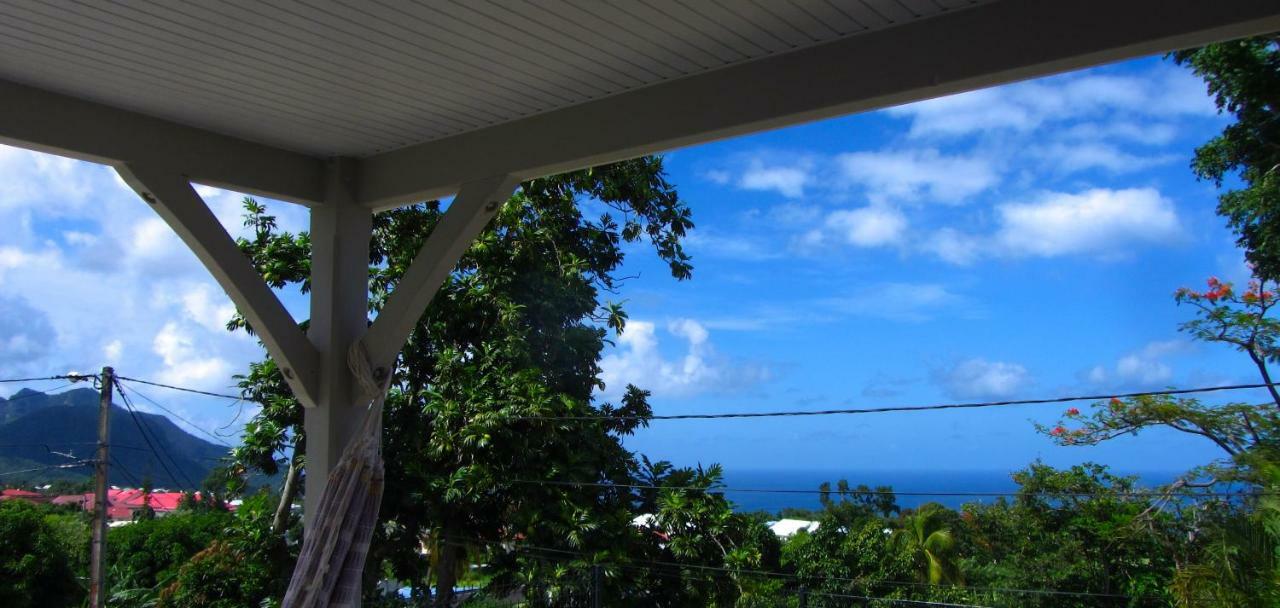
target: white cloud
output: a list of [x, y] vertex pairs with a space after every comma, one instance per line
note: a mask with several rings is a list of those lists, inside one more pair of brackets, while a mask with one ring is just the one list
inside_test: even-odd
[[1091, 255], [1107, 258], [1122, 257], [1141, 245], [1176, 243], [1185, 237], [1182, 223], [1172, 202], [1152, 188], [1111, 190], [1099, 188], [1076, 193], [1050, 192], [1041, 194], [1031, 202], [1008, 203], [996, 206], [996, 230], [989, 234], [972, 234], [949, 228], [938, 229], [917, 245], [919, 249], [951, 264], [968, 265], [979, 259], [993, 257], [1053, 257], [1069, 255]]
[[1182, 227], [1172, 202], [1152, 188], [1122, 190], [1094, 189], [1075, 194], [1047, 193], [1034, 202], [1005, 204], [997, 207], [1001, 225], [995, 240], [1006, 253], [1016, 255], [1053, 256], [1084, 253], [1111, 254], [1120, 253], [1139, 243], [1165, 243], [1182, 238]]
[[116, 339], [107, 343], [103, 348], [103, 353], [106, 363], [117, 365], [121, 362], [124, 351], [122, 340]]
[[838, 210], [829, 213], [820, 227], [811, 229], [798, 237], [793, 243], [796, 248], [810, 253], [834, 243], [844, 244], [866, 248], [893, 245], [901, 241], [909, 224], [906, 218], [899, 210], [883, 205], [871, 205], [862, 208]]
[[1167, 123], [1153, 123], [1139, 124], [1129, 120], [1115, 120], [1107, 123], [1083, 122], [1058, 130], [1060, 136], [1069, 141], [1088, 141], [1115, 140], [1152, 146], [1164, 145], [1172, 142], [1178, 136], [1176, 127]]
[[810, 168], [806, 164], [790, 165], [768, 165], [760, 159], [754, 159], [742, 173], [738, 182], [738, 186], [743, 189], [761, 191], [774, 191], [788, 198], [797, 198], [803, 196], [805, 187], [812, 179]]
[[0, 364], [9, 371], [17, 369], [32, 369], [31, 364], [48, 355], [53, 349], [56, 343], [56, 332], [47, 315], [34, 307], [21, 294], [0, 295]]
[[857, 152], [841, 154], [835, 158], [841, 176], [847, 183], [864, 187], [873, 203], [892, 200], [911, 201], [922, 199], [952, 203], [960, 202], [996, 185], [999, 180], [999, 175], [992, 163], [984, 157], [946, 156], [934, 149], [922, 149], [885, 152]]
[[[222, 389], [234, 383], [230, 375], [264, 355], [255, 340], [222, 328], [232, 305], [215, 281], [161, 219], [108, 168], [0, 145], [0, 226], [7, 228], [0, 240], [0, 293], [21, 294], [33, 312], [25, 313], [22, 331], [0, 328], [0, 341], [11, 340], [0, 352], [19, 352], [13, 339], [40, 329], [42, 350], [25, 350], [28, 375], [63, 373], [69, 369], [94, 370], [108, 363], [127, 376]], [[233, 237], [246, 234], [238, 212], [241, 195], [201, 186], [197, 188]], [[305, 208], [266, 201], [284, 228], [294, 231], [307, 226]], [[193, 420], [225, 423], [224, 410], [183, 409], [192, 398], [185, 396], [165, 404]], [[41, 329], [46, 321], [51, 331]]]
[[981, 358], [970, 358], [958, 362], [949, 369], [935, 371], [934, 380], [950, 397], [960, 399], [999, 399], [1013, 396], [1020, 390], [1030, 384], [1031, 378], [1025, 367], [1020, 364], [988, 360]]
[[943, 228], [933, 232], [930, 236], [918, 244], [922, 250], [950, 263], [961, 266], [971, 264], [984, 253], [983, 243], [978, 238], [951, 228]]
[[821, 216], [822, 209], [815, 205], [809, 205], [797, 203], [786, 203], [769, 208], [762, 216], [774, 225], [794, 226], [807, 224], [813, 222]]
[[1084, 376], [1089, 382], [1102, 386], [1113, 388], [1138, 389], [1165, 386], [1173, 377], [1173, 369], [1166, 359], [1188, 352], [1193, 345], [1182, 339], [1165, 340], [1147, 343], [1143, 348], [1120, 357], [1112, 366], [1097, 365], [1087, 371]]
[[969, 299], [953, 292], [945, 286], [933, 283], [879, 283], [847, 296], [818, 299], [817, 304], [824, 310], [844, 315], [863, 316], [908, 322], [921, 322], [931, 320], [945, 313], [949, 316], [969, 316], [971, 305]]
[[1083, 117], [1120, 116], [1150, 120], [1168, 120], [1177, 116], [1211, 116], [1217, 111], [1207, 96], [1203, 82], [1186, 70], [1162, 64], [1147, 74], [1120, 76], [1094, 73], [1072, 74], [963, 93], [893, 108], [887, 111], [890, 115], [911, 119], [910, 137], [956, 137], [981, 132], [1009, 131], [1026, 134], [1048, 123], [1078, 120]]
[[742, 233], [727, 234], [704, 228], [698, 228], [688, 233], [682, 242], [695, 256], [704, 254], [722, 258], [751, 261], [759, 261], [775, 259], [783, 256], [785, 252], [780, 248], [750, 234]]
[[219, 357], [208, 354], [206, 350], [199, 348], [194, 337], [183, 329], [175, 322], [168, 322], [155, 334], [152, 347], [154, 352], [161, 357], [165, 367], [160, 371], [159, 378], [164, 382], [181, 386], [203, 388], [228, 385], [232, 371], [230, 363]]
[[221, 291], [216, 292], [210, 285], [203, 283], [194, 286], [181, 295], [184, 310], [188, 318], [214, 332], [225, 330], [226, 323], [230, 320], [235, 313], [235, 307]]
[[728, 185], [732, 180], [732, 174], [726, 170], [711, 170], [703, 172], [703, 177], [709, 181], [721, 185]]
[[1113, 145], [1099, 142], [1074, 142], [1050, 144], [1038, 150], [1035, 154], [1045, 166], [1061, 173], [1070, 173], [1096, 169], [1118, 174], [1136, 172], [1152, 167], [1177, 161], [1178, 157], [1166, 154], [1154, 155], [1139, 155], [1126, 152]]
[[692, 319], [676, 319], [667, 324], [666, 334], [679, 340], [683, 346], [683, 355], [668, 357], [662, 351], [656, 324], [651, 321], [629, 320], [616, 348], [601, 360], [602, 379], [607, 386], [601, 396], [607, 399], [616, 398], [628, 384], [634, 384], [659, 396], [682, 397], [711, 392], [732, 392], [769, 378], [769, 371], [761, 366], [731, 362], [718, 355], [710, 341], [710, 333], [704, 325]]

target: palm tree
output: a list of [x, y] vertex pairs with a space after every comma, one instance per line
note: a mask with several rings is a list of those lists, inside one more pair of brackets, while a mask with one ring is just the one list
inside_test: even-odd
[[938, 503], [925, 503], [912, 514], [903, 517], [903, 528], [898, 531], [899, 541], [904, 543], [907, 550], [916, 557], [921, 566], [921, 579], [933, 585], [946, 584], [963, 584], [963, 580], [954, 556], [956, 542], [947, 522], [950, 511]]

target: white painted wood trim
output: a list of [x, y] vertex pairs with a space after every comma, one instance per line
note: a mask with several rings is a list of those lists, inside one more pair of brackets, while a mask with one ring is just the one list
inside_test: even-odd
[[0, 79], [0, 143], [116, 166], [126, 163], [166, 168], [194, 182], [270, 198], [309, 205], [319, 204], [323, 197], [323, 162], [313, 157], [235, 138]]
[[119, 174], [170, 226], [210, 272], [252, 326], [281, 370], [297, 398], [305, 404], [314, 404], [316, 399], [318, 354], [294, 320], [185, 177], [169, 170], [134, 164], [126, 164], [116, 168]]
[[1275, 0], [1004, 0], [733, 66], [366, 158], [362, 164], [358, 200], [376, 210], [455, 193], [462, 183], [500, 173], [512, 173], [523, 180], [773, 128], [879, 108], [1238, 37], [1280, 30], [1280, 3]]
[[432, 231], [403, 277], [389, 297], [364, 339], [373, 367], [390, 371], [397, 355], [407, 340], [410, 333], [448, 275], [454, 268], [464, 252], [518, 185], [520, 180], [509, 175], [481, 179], [463, 184], [441, 220]]

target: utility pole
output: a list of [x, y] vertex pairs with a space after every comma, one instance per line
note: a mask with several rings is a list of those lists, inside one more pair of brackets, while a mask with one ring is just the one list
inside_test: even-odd
[[114, 381], [114, 369], [108, 366], [103, 368], [99, 377], [100, 383], [100, 408], [98, 424], [98, 445], [95, 463], [95, 498], [92, 531], [90, 597], [90, 608], [103, 608], [105, 604], [106, 539], [108, 526], [108, 495], [109, 423]]
[[602, 603], [603, 571], [602, 565], [597, 564], [593, 564], [590, 571], [592, 591], [591, 598], [593, 608], [601, 608]]

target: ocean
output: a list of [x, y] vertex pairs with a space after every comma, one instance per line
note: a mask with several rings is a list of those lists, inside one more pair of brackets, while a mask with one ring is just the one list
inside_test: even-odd
[[[788, 507], [817, 509], [821, 506], [816, 490], [822, 482], [829, 481], [834, 489], [838, 480], [847, 479], [851, 488], [863, 483], [869, 486], [887, 485], [900, 492], [1016, 492], [1018, 487], [1011, 477], [1012, 471], [986, 470], [952, 471], [920, 471], [868, 470], [844, 472], [815, 470], [805, 471], [741, 470], [725, 469], [724, 487], [735, 489], [785, 489], [814, 490], [814, 493], [774, 493], [726, 492], [726, 496], [740, 512], [764, 511], [774, 513]], [[945, 496], [900, 496], [896, 500], [900, 507], [913, 508], [927, 502], [937, 502], [952, 508], [971, 502], [995, 502], [999, 497]], [[1140, 485], [1150, 487], [1172, 482], [1180, 472], [1169, 471], [1147, 471], [1143, 472], [1112, 472], [1118, 475], [1138, 475]]]

